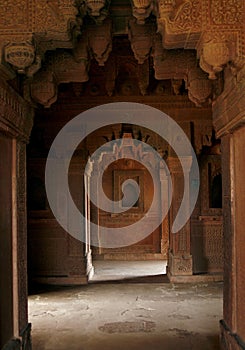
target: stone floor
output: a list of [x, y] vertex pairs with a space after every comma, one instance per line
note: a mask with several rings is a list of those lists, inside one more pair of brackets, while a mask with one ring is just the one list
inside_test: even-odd
[[[104, 283], [97, 281], [86, 286], [76, 287], [47, 287], [40, 293], [29, 296], [29, 318], [32, 323], [33, 350], [143, 350], [147, 349], [154, 350], [174, 350], [179, 348], [183, 350], [218, 350], [219, 321], [222, 317], [222, 283], [175, 285], [168, 283], [119, 283], [115, 281]], [[110, 270], [112, 275], [118, 275], [115, 271]], [[103, 274], [103, 268], [96, 269]], [[109, 271], [105, 268], [104, 273], [108, 275]]]
[[161, 276], [166, 273], [167, 261], [163, 260], [155, 261], [110, 261], [107, 260], [103, 261], [93, 261], [94, 269], [94, 275], [91, 281], [111, 281], [126, 280], [130, 281], [130, 279], [135, 279], [143, 277], [154, 277]]

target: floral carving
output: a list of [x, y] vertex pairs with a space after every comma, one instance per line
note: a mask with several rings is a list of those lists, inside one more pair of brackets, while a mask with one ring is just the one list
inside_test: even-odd
[[31, 17], [32, 11], [31, 0], [16, 0], [14, 1], [10, 0], [0, 1], [0, 23], [1, 31], [5, 32], [14, 30], [15, 32], [19, 31], [32, 31], [32, 22]]
[[201, 27], [200, 28], [201, 22], [201, 4], [199, 0], [190, 0], [186, 1], [178, 7], [176, 11], [174, 11], [175, 7], [175, 1], [169, 1], [161, 1], [159, 4], [159, 19], [158, 23], [160, 26], [160, 30], [165, 30], [161, 27], [165, 25], [167, 32], [177, 34], [181, 32], [186, 32], [190, 30], [193, 32], [200, 31]]
[[244, 20], [244, 16], [243, 1], [229, 0], [224, 1], [222, 0], [212, 0], [211, 3], [210, 8], [210, 12], [211, 18], [214, 24], [233, 24], [242, 23]]
[[175, 17], [173, 21], [173, 27], [176, 32], [176, 30], [185, 31], [191, 29], [192, 31], [199, 30], [200, 30], [201, 18], [201, 4], [199, 0], [196, 0], [192, 1], [187, 1], [179, 8]]
[[38, 33], [38, 38], [45, 38], [67, 42], [71, 41], [72, 34], [72, 30], [77, 30], [77, 17], [78, 11], [75, 6], [73, 0], [64, 1], [58, 0], [40, 0], [36, 2], [35, 30], [36, 33]]

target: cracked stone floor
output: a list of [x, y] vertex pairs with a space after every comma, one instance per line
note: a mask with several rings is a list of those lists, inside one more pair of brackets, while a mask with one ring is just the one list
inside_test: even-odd
[[[156, 350], [160, 349], [175, 350], [179, 348], [183, 350], [214, 350], [219, 349], [219, 321], [222, 317], [222, 283], [179, 284], [163, 283], [118, 283], [114, 281], [107, 283], [102, 283], [97, 279], [96, 283], [77, 287], [50, 287], [29, 297], [29, 319], [32, 324], [32, 334], [33, 350], [142, 350], [149, 349]], [[108, 274], [108, 267], [105, 273]]]

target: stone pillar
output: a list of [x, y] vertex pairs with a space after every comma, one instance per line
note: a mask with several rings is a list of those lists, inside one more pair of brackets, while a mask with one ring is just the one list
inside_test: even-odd
[[244, 320], [245, 310], [245, 253], [244, 213], [245, 193], [244, 185], [245, 163], [245, 159], [244, 155], [245, 147], [245, 128], [244, 124], [245, 120], [245, 69], [243, 68], [234, 78], [227, 69], [225, 76], [225, 86], [223, 94], [218, 98], [213, 107], [214, 124], [218, 137], [221, 137], [222, 145], [223, 198], [224, 232], [224, 317], [220, 324], [221, 328], [221, 348], [224, 350], [237, 349], [245, 349], [245, 324]]
[[21, 350], [31, 349], [30, 333], [31, 329], [30, 324], [28, 324], [27, 305], [27, 241], [26, 218], [26, 166], [25, 149], [32, 126], [33, 116], [33, 111], [20, 96], [17, 95], [15, 91], [10, 88], [6, 82], [0, 80], [0, 104], [2, 108], [2, 112], [0, 115], [0, 195], [2, 206], [0, 212], [0, 229], [1, 233], [0, 238], [1, 255], [0, 268], [0, 345], [1, 349], [23, 349]]
[[[162, 207], [161, 210], [163, 210], [169, 206], [169, 180], [170, 175], [166, 174], [166, 173], [165, 169], [161, 168], [160, 169], [160, 177], [161, 197], [161, 203]], [[163, 255], [164, 259], [167, 259], [168, 255], [169, 241], [169, 219], [167, 214], [161, 225], [161, 254]]]
[[26, 200], [27, 196], [26, 183], [26, 144], [20, 140], [21, 141], [14, 142], [14, 154], [16, 154], [16, 159], [14, 158], [16, 162], [16, 186], [15, 190], [16, 192], [17, 210], [16, 214], [17, 234], [16, 240], [17, 260], [17, 276], [16, 276], [18, 283], [17, 287], [18, 293], [16, 296], [18, 302], [19, 333], [22, 338], [24, 349], [29, 349], [30, 345], [30, 336], [31, 326], [27, 323], [28, 317], [28, 310], [27, 299], [28, 295], [27, 282], [27, 221]]
[[93, 184], [91, 186], [91, 181], [92, 163], [89, 159], [88, 161], [86, 171], [84, 174], [84, 182], [85, 192], [84, 196], [85, 206], [85, 239], [86, 255], [87, 273], [88, 279], [92, 278], [92, 277], [94, 273], [94, 268], [92, 262], [91, 238], [91, 227], [90, 223], [91, 217], [91, 212], [90, 193], [90, 189]]
[[[172, 282], [184, 281], [188, 281], [188, 276], [192, 275], [192, 257], [190, 251], [190, 220], [185, 225], [179, 232], [175, 233], [171, 232], [173, 224], [180, 207], [182, 201], [184, 190], [184, 172], [186, 177], [188, 180], [192, 161], [192, 157], [182, 157], [182, 161], [184, 162], [184, 168], [183, 170], [180, 163], [177, 158], [168, 158], [168, 164], [171, 174], [173, 189], [173, 195], [171, 208], [170, 213], [170, 241], [168, 263], [168, 276]], [[187, 204], [186, 210], [189, 210], [189, 205]], [[189, 193], [189, 188], [187, 188], [187, 193]]]

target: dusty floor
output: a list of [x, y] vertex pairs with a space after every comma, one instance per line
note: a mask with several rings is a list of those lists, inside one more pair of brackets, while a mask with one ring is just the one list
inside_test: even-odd
[[[219, 349], [219, 321], [222, 317], [222, 283], [179, 285], [167, 283], [125, 283], [111, 282], [106, 284], [97, 281], [86, 286], [76, 287], [63, 287], [33, 295], [29, 297], [29, 316], [32, 323], [33, 350], [143, 350], [147, 349], [154, 350], [173, 350], [177, 349], [186, 350], [212, 350]], [[117, 275], [108, 265], [108, 264], [97, 266], [97, 272], [100, 276]], [[127, 276], [126, 270], [123, 271], [121, 264], [121, 274]]]

